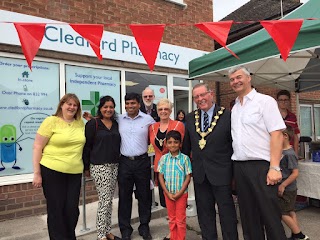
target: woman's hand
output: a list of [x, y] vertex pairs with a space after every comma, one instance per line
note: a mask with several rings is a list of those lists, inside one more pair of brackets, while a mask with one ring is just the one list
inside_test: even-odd
[[33, 183], [33, 186], [38, 188], [42, 186], [42, 177], [40, 173], [34, 173], [33, 181], [32, 185]]
[[91, 177], [90, 172], [89, 170], [85, 170], [84, 173], [86, 178], [90, 178]]

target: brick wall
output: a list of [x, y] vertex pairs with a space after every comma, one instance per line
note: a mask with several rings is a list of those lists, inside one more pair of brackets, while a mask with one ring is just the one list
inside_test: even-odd
[[[188, 0], [183, 1], [188, 5], [185, 10], [181, 6], [161, 0], [102, 0], [98, 1], [86, 0], [35, 0], [31, 1], [27, 0], [0, 0], [0, 9], [71, 23], [79, 23], [106, 24], [110, 23], [125, 24], [138, 23], [145, 24], [168, 23], [172, 24], [185, 23], [192, 23], [212, 21], [212, 0], [204, 0], [200, 1]], [[41, 189], [34, 189], [30, 183], [21, 184], [6, 186], [0, 186], [0, 221], [2, 220], [38, 214], [42, 214], [46, 212], [45, 203]], [[165, 30], [162, 42], [206, 51], [213, 51], [213, 41], [202, 32], [196, 28], [192, 24], [187, 26], [167, 26]], [[148, 70], [147, 65], [126, 62], [107, 59], [100, 61], [95, 57], [82, 56], [44, 50], [40, 50], [37, 55], [49, 58], [68, 60], [110, 66]], [[105, 30], [126, 35], [132, 35], [128, 26], [105, 26]], [[87, 193], [87, 202], [97, 201], [96, 192], [91, 181], [86, 187]], [[5, 52], [18, 53], [22, 53], [20, 46], [15, 46], [0, 44], [0, 51]], [[170, 73], [176, 73], [187, 74], [187, 71], [159, 67], [155, 67], [155, 71]]]
[[[117, 23], [125, 24], [138, 23], [145, 24], [168, 23], [172, 24], [183, 23], [195, 23], [199, 22], [212, 21], [212, 0], [195, 1], [189, 0], [184, 1], [188, 6], [184, 10], [181, 6], [161, 0], [103, 0], [99, 1], [85, 0], [70, 0], [66, 1], [56, 0], [36, 0], [32, 1], [22, 0], [18, 1], [14, 0], [0, 0], [0, 9], [46, 18], [57, 20], [69, 23], [85, 23], [100, 24]], [[167, 26], [163, 38], [162, 42], [207, 51], [213, 50], [213, 41], [202, 32], [193, 26]], [[105, 26], [105, 30], [127, 35], [132, 35], [128, 26]]]
[[[43, 194], [42, 188], [34, 188], [31, 183], [23, 183], [25, 184], [20, 184], [4, 186], [0, 186], [0, 221], [17, 218], [34, 215], [45, 214], [46, 212], [46, 201]], [[86, 204], [97, 200], [97, 194], [93, 182], [88, 182], [86, 185]], [[80, 204], [82, 204], [82, 193], [81, 191]]]
[[[227, 108], [229, 108], [230, 104], [230, 102], [236, 98], [237, 97], [236, 95], [231, 88], [229, 84], [230, 83], [220, 83], [220, 94], [221, 106], [223, 106]], [[311, 91], [313, 92], [309, 92], [299, 93], [299, 103], [315, 103], [320, 104], [320, 91]], [[280, 89], [272, 88], [268, 88], [266, 87], [260, 88], [257, 85], [256, 89], [258, 92], [269, 95], [276, 99], [276, 96], [279, 90]], [[295, 113], [297, 112], [296, 96], [296, 92], [291, 92], [291, 97], [290, 110]]]

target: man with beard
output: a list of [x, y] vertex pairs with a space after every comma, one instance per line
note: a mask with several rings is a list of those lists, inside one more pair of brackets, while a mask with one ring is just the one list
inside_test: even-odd
[[142, 96], [143, 102], [142, 102], [140, 107], [140, 111], [149, 115], [157, 122], [159, 122], [159, 117], [157, 113], [156, 104], [153, 103], [155, 97], [154, 92], [154, 90], [149, 87], [146, 87], [142, 92]]

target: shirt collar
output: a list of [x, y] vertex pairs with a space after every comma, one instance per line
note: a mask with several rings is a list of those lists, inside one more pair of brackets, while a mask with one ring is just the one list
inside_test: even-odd
[[[133, 119], [131, 117], [129, 117], [127, 112], [121, 116], [123, 116], [123, 120], [125, 118], [129, 119]], [[142, 111], [141, 113], [140, 109], [138, 115], [133, 118], [134, 120], [135, 119], [142, 116]]]
[[169, 151], [168, 153], [170, 158], [174, 158], [179, 159], [181, 155], [181, 151], [179, 151], [178, 155], [174, 156], [172, 156], [172, 155]]
[[[244, 99], [248, 99], [252, 100], [255, 96], [257, 93], [257, 91], [253, 88], [248, 94], [244, 96]], [[236, 103], [240, 102], [240, 100], [238, 96], [236, 99]]]
[[[210, 116], [214, 115], [213, 114], [214, 109], [215, 107], [215, 103], [213, 103], [212, 107], [207, 111], [205, 112]], [[205, 111], [201, 110], [201, 114], [203, 115]]]

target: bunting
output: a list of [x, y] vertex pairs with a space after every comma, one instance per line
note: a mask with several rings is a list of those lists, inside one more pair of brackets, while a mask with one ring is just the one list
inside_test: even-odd
[[89, 43], [91, 47], [95, 53], [99, 60], [102, 60], [102, 56], [100, 52], [100, 43], [102, 38], [104, 27], [104, 25], [102, 24], [69, 24], [76, 32], [89, 42]]
[[295, 42], [298, 35], [303, 22], [303, 19], [297, 19], [295, 20], [278, 20], [264, 21], [260, 21], [261, 24], [269, 34], [272, 38], [277, 46], [283, 60], [286, 61], [289, 54]]
[[141, 52], [147, 63], [149, 67], [150, 71], [153, 71], [158, 52], [158, 51], [165, 27], [165, 24], [154, 24], [156, 25], [147, 24], [140, 25], [135, 24], [129, 24], [130, 28], [133, 34]]
[[40, 46], [45, 32], [45, 25], [47, 24], [35, 23], [14, 23], [14, 25], [18, 34], [22, 49], [23, 52], [29, 67], [32, 72], [32, 62], [39, 49]]
[[[140, 50], [149, 67], [150, 71], [153, 71], [161, 41], [163, 36], [166, 25], [173, 25], [171, 24], [130, 24], [129, 26]], [[260, 21], [261, 24], [269, 34], [274, 41], [280, 53], [283, 60], [286, 61], [290, 52], [294, 45], [304, 20], [302, 19], [293, 19], [291, 20], [280, 20]], [[13, 23], [18, 34], [22, 49], [29, 67], [32, 70], [32, 62], [41, 44], [45, 31], [46, 23]], [[226, 46], [227, 40], [232, 24], [238, 23], [231, 20], [230, 21], [214, 22], [204, 22], [192, 24], [216, 41], [234, 56], [239, 59], [237, 55]], [[101, 60], [102, 58], [100, 46], [104, 28], [104, 24], [69, 24], [75, 31], [85, 39], [86, 39], [99, 59]], [[306, 19], [310, 21], [315, 19]], [[176, 26], [180, 24], [172, 24]], [[116, 26], [118, 24], [112, 24]]]
[[239, 59], [239, 57], [232, 51], [226, 46], [227, 39], [233, 22], [231, 19], [230, 21], [210, 22], [204, 22], [196, 24], [194, 25], [201, 30], [217, 42], [234, 56]]

